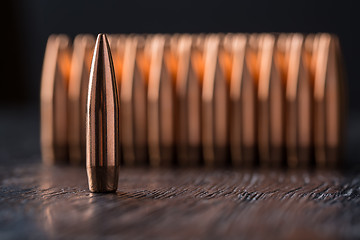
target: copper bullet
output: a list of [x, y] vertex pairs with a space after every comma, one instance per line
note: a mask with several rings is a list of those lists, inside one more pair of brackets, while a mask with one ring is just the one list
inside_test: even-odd
[[124, 161], [125, 164], [130, 166], [137, 165], [142, 165], [146, 163], [147, 155], [146, 143], [147, 141], [147, 103], [146, 105], [147, 91], [146, 77], [141, 70], [139, 64], [138, 57], [144, 47], [144, 38], [137, 36], [127, 37], [125, 42], [123, 62], [122, 83], [120, 102], [121, 102], [121, 133]]
[[269, 34], [265, 34], [261, 36], [259, 41], [261, 54], [260, 61], [258, 93], [258, 124], [259, 152], [261, 165], [270, 166], [281, 166], [283, 159], [284, 131], [284, 90], [283, 81], [282, 81], [279, 67], [275, 62], [274, 56], [276, 52], [275, 36]]
[[230, 143], [232, 164], [236, 167], [241, 166], [251, 166], [255, 162], [256, 131], [256, 88], [254, 79], [253, 79], [246, 61], [247, 47], [248, 45], [247, 40], [247, 36], [238, 34], [231, 37], [231, 42], [229, 46], [232, 53], [232, 69], [230, 79]]
[[67, 107], [67, 96], [71, 59], [71, 49], [68, 37], [63, 35], [51, 35], [48, 40], [45, 53], [43, 67], [41, 83], [41, 142], [42, 158], [45, 163], [51, 164], [68, 161], [68, 152], [67, 121], [68, 112]]
[[286, 125], [285, 129], [286, 133], [287, 157], [287, 162], [290, 167], [308, 166], [310, 162], [311, 156], [312, 132], [312, 90], [309, 72], [306, 67], [304, 59], [304, 37], [299, 34], [295, 34], [290, 37], [290, 42], [288, 63], [286, 85]]
[[228, 148], [228, 105], [229, 99], [228, 88], [228, 84], [226, 80], [225, 75], [219, 63], [220, 37], [215, 35], [209, 35], [205, 41], [204, 54], [205, 63], [202, 93], [202, 137], [204, 161], [207, 166], [219, 166], [226, 165]]
[[344, 116], [344, 108], [343, 104], [344, 100], [344, 80], [339, 60], [340, 60], [338, 39], [334, 36], [329, 34], [319, 34], [317, 37], [317, 45], [315, 51], [314, 99], [314, 128], [315, 151], [316, 163], [319, 167], [330, 166], [338, 166], [341, 154], [343, 142]]
[[71, 163], [76, 164], [85, 163], [86, 155], [86, 109], [91, 61], [95, 43], [95, 38], [91, 35], [79, 35], [74, 39], [69, 88], [69, 140], [69, 154]]
[[153, 166], [169, 166], [173, 163], [174, 128], [174, 83], [170, 73], [165, 64], [164, 55], [167, 50], [166, 46], [165, 37], [161, 35], [158, 35], [153, 37], [151, 45], [151, 59], [149, 72], [148, 95], [148, 139], [150, 164]]
[[176, 79], [176, 94], [177, 112], [176, 121], [177, 151], [178, 161], [181, 166], [195, 166], [199, 164], [200, 159], [201, 129], [201, 85], [200, 76], [194, 68], [199, 64], [194, 61], [203, 61], [200, 59], [193, 58], [192, 54], [200, 49], [193, 45], [193, 38], [189, 35], [184, 35], [178, 38], [178, 65]]
[[87, 103], [86, 142], [86, 160], [89, 189], [92, 192], [111, 192], [116, 191], [118, 183], [119, 165], [119, 131], [118, 126], [119, 112], [118, 95], [113, 63], [109, 44], [105, 34], [99, 34], [97, 38], [92, 61], [89, 85], [88, 99]]

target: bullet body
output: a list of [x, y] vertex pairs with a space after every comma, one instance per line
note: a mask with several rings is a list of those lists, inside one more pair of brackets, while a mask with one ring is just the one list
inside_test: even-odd
[[344, 100], [343, 93], [344, 89], [343, 82], [344, 78], [340, 63], [338, 39], [334, 36], [327, 34], [321, 34], [317, 36], [317, 44], [314, 51], [315, 55], [314, 62], [315, 66], [314, 79], [314, 126], [315, 156], [317, 166], [322, 167], [330, 166], [333, 167], [338, 166], [343, 146], [344, 136], [343, 130], [344, 128], [344, 108], [343, 104]]
[[41, 84], [41, 146], [43, 162], [50, 164], [69, 162], [68, 161], [67, 115], [68, 117], [67, 100], [67, 93], [71, 60], [71, 50], [68, 37], [63, 35], [53, 35], [49, 37], [46, 49], [44, 60]]
[[286, 128], [287, 163], [291, 167], [304, 167], [309, 165], [311, 157], [312, 129], [312, 91], [309, 74], [308, 70], [305, 67], [303, 59], [303, 36], [299, 34], [296, 34], [291, 37], [291, 41], [289, 49], [289, 56], [288, 69], [286, 83]]
[[176, 127], [177, 153], [179, 166], [194, 166], [199, 165], [201, 153], [200, 151], [201, 137], [201, 82], [198, 75], [195, 71], [194, 66], [195, 59], [193, 59], [191, 53], [192, 53], [193, 43], [192, 39], [190, 35], [185, 35], [179, 38], [178, 55], [179, 60], [177, 72], [176, 87]]
[[235, 166], [250, 166], [254, 164], [255, 158], [256, 126], [256, 89], [254, 80], [251, 75], [246, 62], [247, 36], [242, 35], [236, 35], [231, 39], [232, 67], [230, 82], [230, 143], [232, 163]]
[[220, 37], [215, 35], [209, 35], [205, 42], [205, 59], [204, 76], [202, 92], [202, 133], [203, 153], [205, 164], [210, 167], [226, 165], [228, 158], [228, 120], [229, 88], [223, 71], [219, 63]]
[[259, 68], [260, 66], [258, 89], [258, 129], [259, 149], [260, 163], [264, 166], [280, 166], [283, 162], [283, 157], [284, 151], [283, 147], [284, 143], [284, 108], [285, 96], [283, 83], [278, 66], [275, 61], [274, 56], [276, 52], [275, 37], [268, 34], [260, 36], [259, 42], [261, 54]]
[[86, 159], [89, 188], [91, 192], [111, 192], [116, 191], [118, 182], [119, 162], [119, 132], [118, 125], [119, 113], [118, 95], [113, 63], [110, 48], [105, 34], [99, 34], [95, 46], [91, 69], [89, 87], [87, 107], [86, 140]]
[[151, 61], [149, 75], [149, 80], [147, 100], [148, 100], [148, 135], [149, 153], [150, 165], [155, 166], [171, 166], [173, 161], [174, 127], [174, 91], [173, 80], [165, 64], [164, 56], [166, 49], [165, 45], [166, 41], [165, 36], [155, 36], [151, 46]]
[[73, 164], [85, 164], [86, 154], [86, 107], [87, 103], [88, 89], [92, 55], [94, 50], [95, 40], [92, 35], [78, 35], [74, 41], [70, 78], [69, 89], [69, 103], [68, 107], [69, 115], [68, 122], [69, 152], [70, 162]]
[[130, 166], [139, 165], [143, 165], [146, 163], [147, 155], [146, 148], [147, 134], [147, 107], [146, 102], [147, 94], [147, 89], [145, 77], [140, 68], [138, 60], [138, 56], [143, 48], [143, 43], [139, 37], [129, 38], [125, 41], [124, 60], [122, 79], [122, 84], [120, 101], [122, 107], [120, 115], [121, 121], [121, 131], [122, 147], [124, 160], [124, 164]]

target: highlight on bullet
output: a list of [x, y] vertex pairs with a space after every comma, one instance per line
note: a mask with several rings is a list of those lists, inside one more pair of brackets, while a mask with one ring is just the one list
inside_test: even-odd
[[86, 161], [89, 189], [92, 192], [112, 192], [116, 191], [118, 183], [119, 167], [119, 159], [120, 155], [119, 148], [119, 131], [118, 127], [119, 111], [119, 105], [116, 81], [111, 53], [108, 41], [105, 34], [99, 34], [97, 38], [92, 61], [90, 74], [87, 106], [86, 119]]
[[68, 126], [67, 121], [68, 112], [67, 105], [67, 95], [69, 78], [71, 61], [71, 46], [68, 37], [64, 35], [51, 35], [48, 40], [45, 53], [43, 67], [41, 83], [41, 138], [41, 149], [43, 162], [49, 164], [64, 163], [68, 162], [68, 142], [67, 131]]

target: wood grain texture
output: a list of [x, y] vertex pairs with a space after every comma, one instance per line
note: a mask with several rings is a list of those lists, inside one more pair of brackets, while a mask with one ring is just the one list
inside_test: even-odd
[[236, 239], [355, 239], [360, 237], [360, 175], [345, 176], [335, 172], [314, 172], [262, 170], [224, 170], [184, 169], [175, 170], [165, 169], [122, 169], [119, 181], [119, 190], [114, 194], [92, 194], [88, 191], [85, 172], [83, 168], [61, 167], [47, 167], [40, 164], [32, 164], [0, 169], [1, 182], [0, 193], [0, 238], [71, 238], [76, 237], [85, 238], [100, 237], [132, 239], [157, 238], [172, 239], [218, 239], [226, 237]]
[[[348, 170], [341, 171], [301, 171], [262, 169], [244, 170], [226, 169], [168, 169], [124, 168], [120, 169], [119, 189], [115, 194], [91, 194], [88, 189], [85, 169], [80, 167], [60, 166], [49, 167], [41, 164], [38, 137], [38, 114], [34, 109], [21, 109], [21, 111], [10, 110], [0, 111], [0, 239], [93, 239], [97, 238], [116, 239], [360, 239], [360, 172], [355, 169], [354, 161], [349, 164]], [[351, 146], [357, 150], [359, 134], [357, 121], [354, 121]], [[358, 151], [352, 150], [357, 162]]]

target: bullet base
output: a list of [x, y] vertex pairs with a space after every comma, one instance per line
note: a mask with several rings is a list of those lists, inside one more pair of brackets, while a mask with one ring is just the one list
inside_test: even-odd
[[89, 189], [91, 192], [98, 193], [114, 192], [117, 190], [118, 182], [119, 167], [89, 167], [91, 168], [87, 168], [87, 172], [88, 178]]

